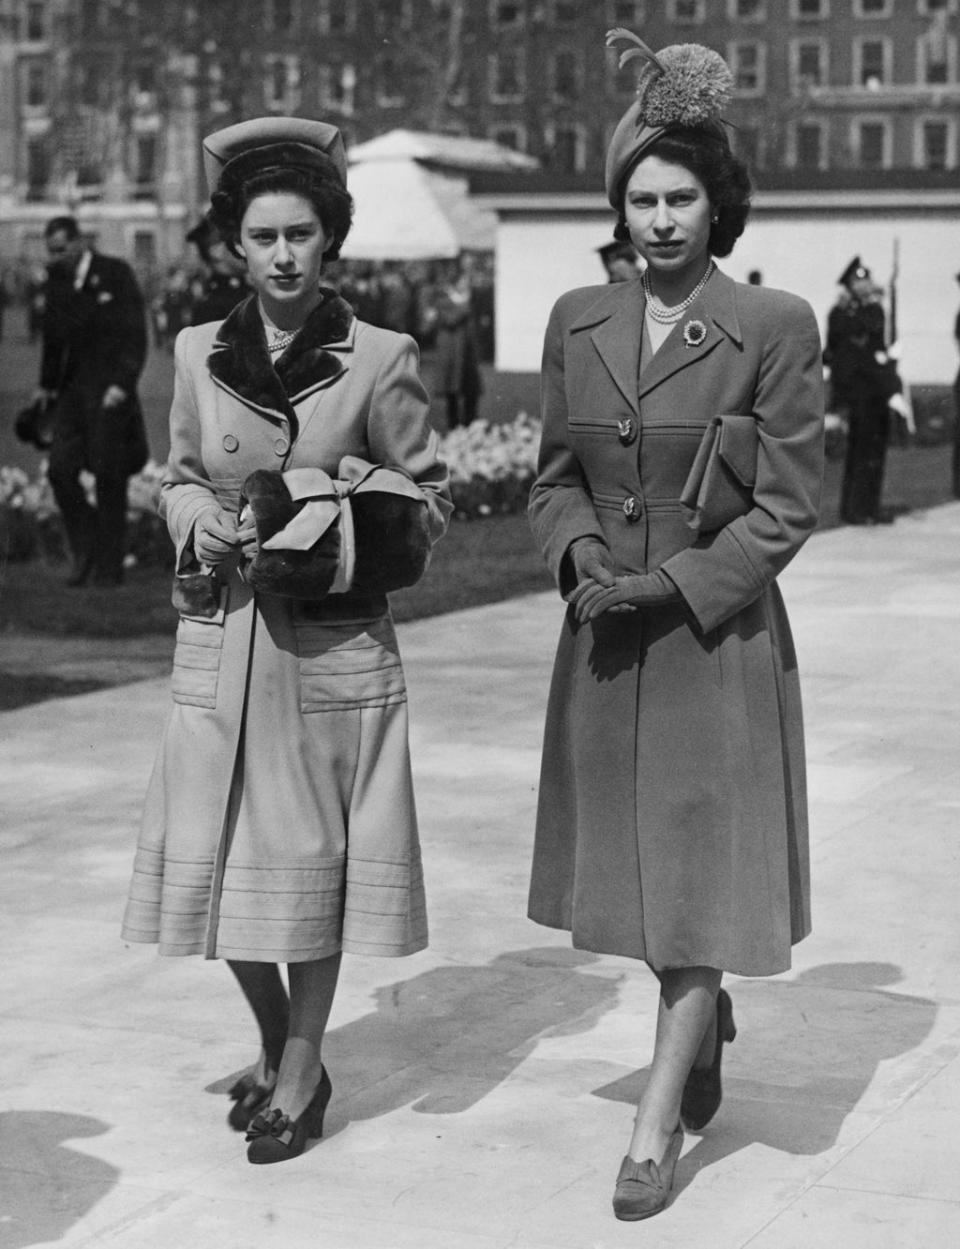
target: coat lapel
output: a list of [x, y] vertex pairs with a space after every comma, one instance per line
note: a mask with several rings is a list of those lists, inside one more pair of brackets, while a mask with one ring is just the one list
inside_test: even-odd
[[637, 377], [643, 322], [644, 298], [639, 280], [610, 285], [596, 302], [571, 325], [571, 333], [591, 330], [591, 340], [610, 376], [634, 411], [638, 415]]
[[332, 290], [325, 290], [323, 302], [312, 312], [295, 340], [274, 366], [270, 358], [255, 295], [251, 295], [234, 309], [220, 327], [207, 363], [214, 382], [243, 403], [272, 420], [286, 420], [296, 430], [297, 420], [294, 405], [322, 387], [330, 384], [346, 370], [343, 354], [353, 350], [356, 324], [350, 306]]
[[638, 393], [640, 399], [669, 378], [707, 357], [725, 337], [741, 344], [742, 340], [736, 309], [735, 282], [720, 271], [716, 271], [701, 294], [681, 319], [640, 376]]

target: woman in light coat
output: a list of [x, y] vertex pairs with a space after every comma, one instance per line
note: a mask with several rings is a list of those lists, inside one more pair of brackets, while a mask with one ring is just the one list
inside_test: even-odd
[[[820, 334], [810, 306], [785, 292], [737, 284], [715, 268], [712, 257], [728, 254], [747, 221], [750, 182], [717, 120], [720, 104], [691, 122], [672, 122], [670, 108], [682, 94], [677, 64], [700, 84], [728, 74], [719, 56], [688, 46], [649, 53], [639, 96], [612, 138], [607, 160], [607, 193], [619, 216], [618, 236], [629, 235], [647, 263], [642, 281], [571, 291], [557, 302], [546, 333], [542, 376], [543, 438], [530, 512], [533, 529], [568, 606], [559, 644], [547, 716], [530, 901], [531, 919], [571, 931], [576, 947], [644, 960], [660, 981], [659, 1019], [652, 1068], [617, 1182], [613, 1208], [620, 1219], [655, 1215], [667, 1203], [685, 1126], [700, 1130], [719, 1107], [721, 1047], [735, 1035], [730, 997], [720, 987], [722, 971], [760, 977], [787, 969], [792, 945], [809, 931], [807, 824], [800, 691], [790, 629], [775, 579], [816, 525], [822, 466]], [[679, 500], [711, 418], [727, 414], [750, 415], [752, 494], [727, 524], [697, 531]]]
[[[314, 559], [313, 553], [261, 550], [260, 516], [240, 498], [257, 479], [291, 499], [294, 480], [333, 482], [338, 496], [322, 505], [342, 509], [323, 542], [345, 552], [346, 502], [340, 498], [374, 465], [386, 466], [418, 518], [426, 547], [444, 532], [451, 505], [411, 338], [358, 322], [348, 304], [319, 282], [324, 260], [335, 258], [351, 221], [343, 145], [337, 128], [306, 119], [268, 118], [237, 124], [206, 139], [205, 155], [216, 223], [246, 264], [253, 293], [222, 322], [186, 329], [177, 340], [170, 455], [160, 503], [177, 550], [177, 598], [181, 607], [173, 674], [173, 707], [151, 781], [123, 931], [128, 940], [159, 943], [160, 953], [227, 959], [256, 1015], [264, 1043], [258, 1064], [234, 1088], [230, 1124], [248, 1132], [250, 1162], [269, 1163], [296, 1156], [321, 1129], [331, 1086], [320, 1052], [343, 952], [400, 956], [424, 948], [428, 935], [408, 748], [405, 683], [384, 587], [318, 583], [316, 593], [257, 592], [255, 572], [267, 560]], [[289, 1003], [278, 965], [288, 964]]]

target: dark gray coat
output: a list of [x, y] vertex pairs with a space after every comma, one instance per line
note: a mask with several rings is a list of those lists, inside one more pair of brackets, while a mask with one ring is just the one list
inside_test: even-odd
[[[719, 271], [637, 380], [645, 300], [640, 282], [574, 290], [558, 300], [546, 333], [542, 379], [543, 440], [530, 509], [533, 531], [563, 592], [572, 588], [567, 551], [573, 539], [590, 534], [604, 538], [623, 571], [666, 569], [682, 593], [685, 605], [603, 616], [579, 628], [569, 611], [562, 628], [548, 710], [530, 901], [531, 919], [571, 930], [576, 947], [644, 959], [654, 966], [708, 965], [747, 975], [774, 974], [790, 966], [790, 946], [809, 931], [809, 875], [803, 732], [796, 658], [776, 578], [817, 523], [822, 466], [823, 414], [820, 341], [815, 317], [806, 302], [786, 293], [736, 284]], [[708, 420], [725, 413], [753, 413], [758, 425], [759, 449], [753, 509], [720, 531], [698, 537], [685, 523], [678, 498]], [[707, 334], [697, 347], [684, 342], [684, 326], [701, 321]]]

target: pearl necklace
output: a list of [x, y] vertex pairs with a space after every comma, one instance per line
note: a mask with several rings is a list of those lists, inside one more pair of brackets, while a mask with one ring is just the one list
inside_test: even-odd
[[669, 308], [664, 305], [652, 291], [649, 278], [649, 271], [645, 270], [641, 277], [641, 282], [646, 301], [646, 311], [653, 321], [663, 325], [676, 323], [696, 299], [705, 287], [715, 268], [711, 259], [702, 278], [682, 302]]
[[299, 329], [286, 331], [280, 330], [272, 330], [273, 337], [268, 343], [268, 350], [271, 355], [280, 353], [286, 349], [293, 341], [299, 332]]

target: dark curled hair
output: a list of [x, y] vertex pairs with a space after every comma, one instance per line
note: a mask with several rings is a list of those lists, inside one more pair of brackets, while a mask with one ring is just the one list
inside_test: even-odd
[[[707, 248], [713, 256], [724, 257], [730, 255], [736, 241], [743, 233], [750, 210], [751, 182], [746, 165], [733, 154], [724, 130], [702, 128], [678, 128], [668, 132], [643, 151], [637, 161], [626, 171], [621, 186], [621, 204], [625, 195], [627, 183], [636, 165], [647, 156], [654, 155], [666, 162], [682, 166], [694, 174], [704, 186], [716, 221], [712, 222]], [[614, 238], [629, 240], [630, 236], [621, 206], [621, 213], [614, 231]]]
[[353, 209], [353, 199], [339, 181], [302, 168], [276, 166], [254, 174], [235, 187], [214, 192], [211, 198], [210, 218], [233, 254], [242, 259], [242, 253], [238, 250], [242, 220], [252, 201], [260, 195], [271, 193], [290, 193], [300, 195], [313, 205], [325, 233], [333, 240], [325, 254], [325, 261], [336, 260], [350, 228]]

